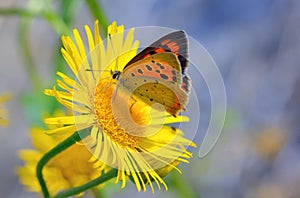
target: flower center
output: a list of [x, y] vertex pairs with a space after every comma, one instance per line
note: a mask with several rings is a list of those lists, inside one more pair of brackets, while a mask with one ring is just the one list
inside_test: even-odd
[[[133, 136], [129, 134], [122, 128], [117, 123], [112, 110], [112, 104], [111, 106], [112, 97], [114, 97], [116, 86], [115, 84], [111, 84], [111, 80], [99, 80], [99, 81], [97, 85], [94, 97], [94, 105], [96, 117], [99, 126], [104, 133], [109, 136], [112, 140], [113, 141], [119, 145], [125, 147], [136, 148], [137, 146], [137, 137]], [[129, 104], [125, 104], [123, 105], [127, 105]]]

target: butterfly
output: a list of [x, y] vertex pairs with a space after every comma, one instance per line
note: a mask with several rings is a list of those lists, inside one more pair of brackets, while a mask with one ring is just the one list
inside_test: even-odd
[[188, 43], [186, 35], [184, 31], [175, 31], [162, 37], [147, 47], [130, 60], [125, 66], [122, 71], [119, 70], [111, 71], [112, 78], [118, 80], [117, 86], [130, 92], [133, 98], [138, 98], [150, 106], [156, 103], [163, 105], [166, 111], [173, 116], [176, 117], [181, 110], [185, 110], [187, 105], [190, 89], [191, 81], [186, 72], [188, 65]]

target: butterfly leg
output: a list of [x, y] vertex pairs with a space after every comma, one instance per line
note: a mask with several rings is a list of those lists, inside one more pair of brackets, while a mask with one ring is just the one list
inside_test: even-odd
[[104, 87], [101, 91], [101, 93], [105, 92], [111, 85], [116, 84], [115, 82], [110, 82], [109, 84]]
[[113, 95], [111, 104], [113, 104], [116, 98], [119, 86], [119, 84], [115, 82], [112, 83], [116, 84], [116, 87]]
[[[114, 103], [117, 95], [120, 84], [122, 85], [122, 84], [121, 80], [120, 83], [114, 83], [116, 84], [116, 88], [114, 94], [112, 98], [112, 105]], [[131, 114], [132, 112], [132, 108], [133, 106], [137, 101], [131, 94], [130, 98], [134, 101], [131, 105], [129, 109], [130, 111]]]
[[137, 101], [132, 95], [130, 96], [131, 98], [134, 102], [131, 104], [130, 109], [130, 113], [132, 113], [132, 109], [134, 105]]

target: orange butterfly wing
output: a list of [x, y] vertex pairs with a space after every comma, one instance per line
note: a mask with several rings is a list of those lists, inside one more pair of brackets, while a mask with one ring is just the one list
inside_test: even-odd
[[188, 98], [188, 94], [181, 88], [182, 80], [182, 76], [180, 63], [176, 55], [172, 53], [168, 52], [163, 52], [165, 53], [154, 54], [146, 57], [134, 63], [125, 69], [122, 73], [119, 80], [121, 85], [135, 97], [140, 99], [150, 106], [156, 103], [162, 104], [165, 108], [167, 112], [174, 116], [178, 115], [181, 110], [186, 108]]
[[124, 70], [129, 67], [134, 63], [152, 55], [166, 52], [170, 52], [176, 55], [180, 63], [182, 76], [182, 83], [181, 88], [187, 93], [189, 93], [190, 83], [191, 85], [190, 78], [186, 75], [185, 71], [188, 66], [188, 41], [186, 35], [184, 31], [177, 31], [170, 33], [162, 37], [150, 45], [139, 53], [125, 65]]

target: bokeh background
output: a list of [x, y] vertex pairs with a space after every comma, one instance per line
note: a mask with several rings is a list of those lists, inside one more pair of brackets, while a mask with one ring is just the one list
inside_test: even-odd
[[[230, 0], [223, 1], [219, 0], [163, 0], [99, 0], [109, 20], [114, 20], [128, 28], [132, 27], [153, 25], [185, 30], [190, 35], [199, 41], [209, 52], [219, 67], [225, 84], [228, 100], [228, 112], [223, 132], [217, 144], [209, 155], [202, 159], [197, 157], [198, 150], [194, 149], [194, 157], [190, 164], [182, 164], [183, 176], [175, 172], [166, 178], [170, 191], [156, 191], [154, 195], [150, 191], [138, 193], [131, 183], [124, 190], [112, 185], [105, 192], [106, 197], [156, 197], [247, 198], [272, 198], [300, 197], [300, 131], [300, 101], [300, 55], [300, 2], [296, 0], [244, 0], [240, 1]], [[38, 197], [38, 195], [28, 192], [21, 186], [15, 173], [15, 168], [23, 163], [17, 157], [18, 150], [31, 147], [28, 129], [39, 122], [33, 115], [42, 112], [44, 102], [30, 104], [32, 98], [37, 98], [34, 87], [30, 82], [24, 60], [24, 54], [19, 48], [23, 38], [28, 43], [38, 73], [41, 77], [43, 87], [51, 87], [54, 83], [54, 72], [57, 68], [59, 54], [60, 36], [46, 21], [40, 18], [32, 18], [24, 30], [21, 24], [22, 17], [16, 15], [6, 16], [0, 15], [0, 93], [10, 92], [14, 96], [7, 106], [10, 113], [10, 125], [6, 128], [0, 128], [0, 197]], [[72, 18], [69, 23], [70, 27], [78, 28], [82, 33], [84, 24], [93, 25], [94, 19], [83, 1], [76, 0], [73, 9]], [[9, 8], [13, 7], [24, 8], [38, 2], [21, 0], [1, 0], [0, 8]], [[50, 2], [56, 12], [62, 13], [60, 0]], [[60, 62], [62, 66], [66, 63]]]

